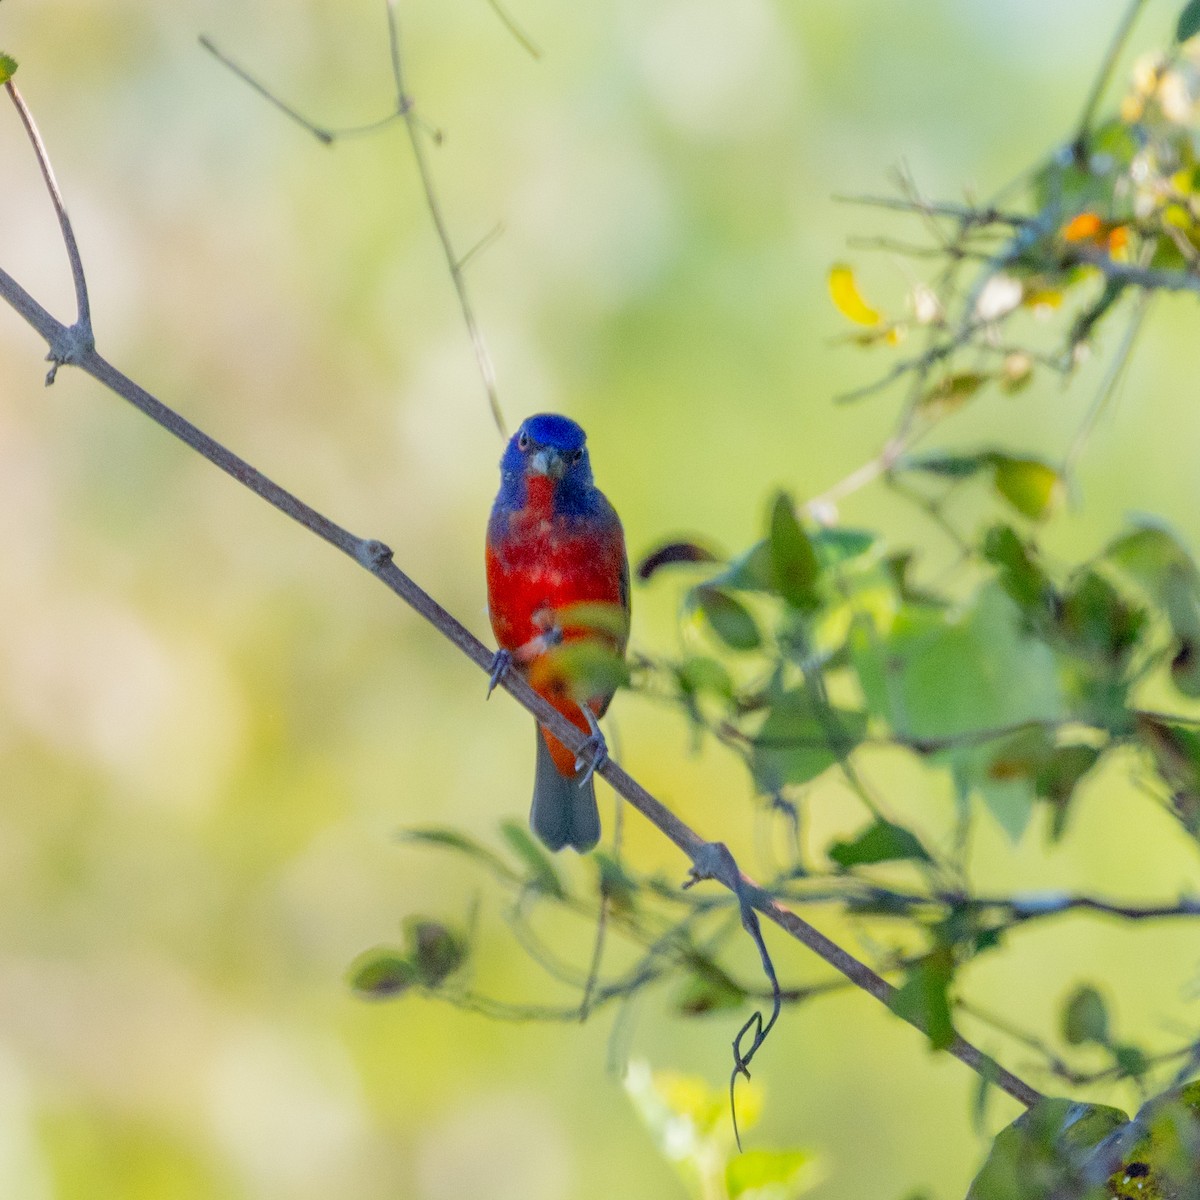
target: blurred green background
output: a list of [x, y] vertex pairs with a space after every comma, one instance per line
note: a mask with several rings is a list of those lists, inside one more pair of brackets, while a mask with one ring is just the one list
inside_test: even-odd
[[[0, 312], [0, 1196], [24, 1200], [384, 1197], [550, 1200], [683, 1195], [608, 1069], [609, 1015], [581, 1027], [501, 1026], [417, 999], [371, 1006], [349, 993], [346, 966], [415, 911], [460, 921], [480, 894], [485, 913], [480, 980], [493, 995], [538, 1000], [552, 992], [494, 919], [499, 902], [452, 862], [396, 843], [403, 825], [456, 824], [494, 842], [497, 821], [527, 811], [533, 750], [529, 718], [503, 697], [483, 706], [483, 676], [375, 582], [69, 369], [44, 391], [39, 340], [6, 309]], [[512, 13], [545, 51], [535, 63], [482, 0], [412, 0], [401, 7], [411, 88], [423, 117], [447, 134], [432, 162], [460, 251], [504, 224], [469, 276], [511, 425], [533, 410], [562, 409], [588, 428], [598, 480], [620, 510], [635, 557], [665, 537], [697, 532], [732, 550], [754, 538], [773, 487], [811, 496], [874, 453], [896, 410], [894, 396], [836, 408], [830, 397], [882, 370], [886, 352], [847, 348], [824, 282], [848, 235], [901, 228], [832, 195], [886, 190], [888, 170], [902, 161], [931, 195], [987, 194], [1070, 132], [1124, 0], [805, 0], [622, 0], [598, 6], [511, 0]], [[500, 449], [401, 129], [323, 149], [281, 118], [198, 49], [203, 32], [322, 122], [370, 121], [392, 102], [382, 4], [373, 0], [5, 0], [0, 37], [48, 142], [88, 265], [100, 350], [142, 384], [340, 523], [393, 545], [399, 565], [485, 637], [481, 541]], [[816, 1196], [961, 1196], [983, 1150], [967, 1111], [975, 1080], [865, 998], [839, 995], [788, 1014], [755, 1065], [768, 1105], [755, 1142], [817, 1148], [827, 1171]], [[1047, 535], [1064, 559], [1105, 541], [1131, 509], [1160, 513], [1199, 546], [1194, 301], [1161, 302], [1113, 408], [1090, 445], [1074, 507]], [[1132, 929], [1081, 918], [1021, 935], [970, 976], [977, 998], [1045, 1033], [1073, 979], [1097, 979], [1114, 1004], [1121, 1034], [1174, 1039], [1194, 1011], [1197, 950], [1184, 925]], [[1101, 779], [1086, 790], [1073, 842], [1047, 855], [1036, 830], [1016, 849], [985, 822], [979, 878], [995, 887], [1082, 886], [1120, 895], [1169, 896], [1196, 882], [1195, 857], [1156, 809]], [[755, 868], [763, 827], [738, 764], [715, 752], [692, 758], [680, 722], [627, 695], [614, 707], [623, 761], [649, 788]], [[56, 227], [14, 113], [0, 105], [0, 263], [60, 316], [70, 313], [71, 285]], [[1061, 454], [1092, 395], [1098, 369], [1066, 395], [1047, 387], [975, 406], [946, 436]], [[659, 993], [644, 999], [625, 1041], [634, 1057], [724, 1080], [735, 1017], [683, 1023]], [[897, 807], [935, 825], [949, 820], [952, 798], [889, 759], [876, 772]], [[669, 649], [677, 637], [671, 586], [635, 594], [634, 644]], [[884, 495], [865, 492], [843, 516], [918, 542], [931, 532]], [[896, 305], [914, 276], [911, 263], [854, 253], [871, 298]], [[683, 876], [682, 858], [631, 815], [626, 838], [635, 862]], [[817, 839], [861, 821], [836, 788], [813, 802]], [[781, 973], [794, 982], [823, 977], [801, 949], [772, 938]], [[1179, 5], [1153, 2], [1134, 43], [1162, 45]], [[564, 956], [587, 963], [591, 929], [558, 930]], [[830, 913], [817, 922], [863, 949]], [[1016, 1070], [1022, 1055], [983, 1034]], [[992, 1127], [1016, 1114], [997, 1099]]]

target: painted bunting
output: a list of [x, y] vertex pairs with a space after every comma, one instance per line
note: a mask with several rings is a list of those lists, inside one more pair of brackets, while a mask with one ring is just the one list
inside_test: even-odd
[[489, 520], [486, 541], [486, 564], [490, 620], [500, 649], [493, 664], [491, 688], [510, 666], [522, 671], [536, 691], [590, 737], [587, 749], [579, 758], [543, 728], [538, 726], [536, 773], [530, 820], [532, 829], [551, 851], [569, 845], [584, 853], [599, 841], [600, 825], [592, 775], [608, 754], [598, 723], [613, 695], [612, 671], [604, 681], [580, 679], [579, 651], [602, 646], [609, 659], [625, 654], [630, 606], [629, 570], [622, 527], [614, 509], [593, 481], [584, 431], [576, 422], [557, 414], [541, 414], [528, 418], [509, 442], [500, 463], [501, 483]]

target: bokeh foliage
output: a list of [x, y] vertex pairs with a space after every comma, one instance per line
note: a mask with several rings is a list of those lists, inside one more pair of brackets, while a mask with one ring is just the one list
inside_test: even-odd
[[[841, 230], [877, 218], [821, 208], [829, 190], [872, 185], [900, 145], [921, 147], [913, 174], [943, 191], [1029, 163], [1031, 125], [1087, 85], [1072, 63], [992, 50], [964, 5], [745, 7], [735, 29], [692, 4], [619, 14], [535, 10], [551, 69], [503, 92], [511, 40], [485, 13], [442, 7], [415, 25], [416, 92], [450, 137], [438, 165], [482, 237], [502, 207], [514, 225], [473, 275], [523, 407], [570, 407], [591, 430], [599, 472], [640, 551], [681, 527], [712, 546], [766, 543], [773, 557], [656, 579], [638, 592], [636, 690], [620, 698], [629, 765], [788, 894], [861, 943], [941, 1025], [974, 1021], [965, 993], [992, 998], [1016, 1026], [992, 1047], [1067, 1091], [1177, 1072], [1184, 1031], [1164, 1042], [1134, 984], [1170, 990], [1189, 966], [1155, 940], [1126, 973], [1092, 963], [1090, 939], [1054, 938], [1095, 844], [1097, 809], [1130, 839], [1087, 882], [1161, 894], [1155, 854], [1187, 834], [1194, 745], [1187, 704], [1192, 496], [1168, 464], [1191, 460], [1176, 306], [1138, 334], [1160, 351], [1139, 377], [1180, 400], [1124, 396], [1115, 437], [1089, 436], [1101, 463], [1050, 450], [1072, 411], [1051, 393], [1069, 375], [1086, 391], [1140, 290], [1125, 285], [1107, 306], [1094, 255], [1136, 268], [1179, 220], [1152, 207], [1141, 230], [1118, 201], [1146, 160], [1111, 173], [1113, 207], [1089, 195], [973, 298], [971, 272], [1015, 248], [1021, 229], [978, 208], [957, 289], [932, 280], [896, 302], [862, 258], [862, 355], [909, 357], [924, 334], [957, 336], [963, 311], [992, 315], [925, 374], [913, 430], [939, 428], [945, 445], [906, 448], [868, 493], [801, 506], [876, 444], [887, 396], [826, 412], [830, 378], [855, 387], [872, 360], [821, 345], [837, 319], [814, 301]], [[694, 1059], [719, 1079], [736, 1011], [766, 996], [727, 902], [679, 889], [676, 864], [639, 832], [587, 865], [547, 861], [515, 822], [493, 839], [495, 817], [525, 804], [526, 722], [479, 704], [478, 681], [446, 664], [446, 649], [347, 588], [343, 576], [132, 423], [65, 379], [3, 411], [6, 849], [4, 1110], [16, 1150], [3, 1164], [25, 1194], [255, 1196], [446, 1194], [474, 1157], [521, 1196], [610, 1194], [612, 1184], [662, 1195], [645, 1138], [599, 1083], [603, 1047], [576, 1027], [600, 896], [613, 934], [589, 1003], [650, 967], [677, 1012], [715, 1021], [682, 1029], [643, 1004], [640, 1035], [659, 1062]], [[315, 159], [194, 60], [194, 33], [219, 18], [302, 96], [349, 107], [386, 93], [373, 7], [351, 43], [347, 5], [188, 7], [186, 18], [134, 4], [12, 7], [23, 83], [37, 101], [89, 246], [104, 338], [134, 370], [327, 501], [373, 520], [393, 512], [407, 563], [457, 610], [480, 608], [475, 529], [490, 497], [494, 450], [420, 209], [376, 146]], [[840, 997], [790, 1014], [755, 1073], [772, 1074], [763, 1144], [829, 1144], [830, 1189], [902, 1192], [906, 1173], [953, 1191], [976, 1152], [952, 1105], [909, 1107], [914, 1081], [964, 1082], [926, 1058], [897, 1068], [909, 1032], [845, 1018]], [[562, 981], [533, 984], [474, 897], [476, 876], [421, 848], [386, 845], [401, 815], [479, 866], [519, 901], [500, 912]], [[571, 1027], [501, 1032], [415, 1002], [418, 989], [482, 1003], [500, 992], [533, 996]], [[335, 986], [353, 946], [390, 945], [374, 987], [409, 999], [368, 1008]], [[961, 682], [998, 649], [1017, 658], [1045, 708]], [[1046, 862], [1052, 889], [975, 891], [953, 873], [959, 859], [996, 887], [988, 862]], [[1006, 747], [966, 744], [981, 710], [1032, 723]], [[808, 961], [776, 952], [792, 1004], [839, 984], [807, 981]], [[1108, 34], [1091, 3], [1068, 14], [1080, 60]], [[1139, 83], [1155, 155], [1186, 139], [1187, 120], [1154, 129], [1156, 92]], [[1179, 529], [1118, 526], [1112, 506], [1169, 508]], [[738, 49], [755, 69], [694, 82], [698, 44], [720, 66]], [[1042, 176], [1069, 194], [1080, 168], [1056, 154]], [[535, 122], [520, 98], [530, 87], [563, 103]], [[33, 364], [20, 337], [5, 345], [5, 379]], [[897, 85], [878, 64], [937, 53]], [[939, 134], [945, 87], [958, 81], [965, 106]], [[1026, 924], [1053, 947], [1042, 961], [1021, 960]], [[1004, 216], [1032, 216], [1046, 197], [1008, 194]], [[897, 647], [904, 687], [894, 697], [880, 645]], [[1038, 301], [1032, 266], [1060, 283]], [[1102, 549], [1139, 536], [1130, 561]], [[391, 945], [398, 911], [438, 914], [410, 920]], [[936, 105], [922, 108], [921, 80], [936, 80]], [[496, 1015], [540, 1016], [520, 999]], [[802, 86], [786, 65], [805, 46]], [[694, 734], [702, 759], [676, 753]]]
[[[891, 318], [866, 301], [850, 266], [836, 263], [828, 275], [832, 303], [860, 329], [851, 342], [900, 354], [915, 333], [926, 347], [844, 399], [864, 403], [881, 389], [903, 385], [908, 393], [895, 429], [875, 461], [803, 507], [782, 491], [769, 503], [760, 539], [728, 559], [701, 542], [670, 542], [647, 555], [636, 574], [653, 587], [682, 572], [692, 576], [679, 601], [683, 655], [641, 655], [631, 686], [679, 710], [698, 745], [712, 738], [743, 760], [752, 792], [792, 827], [785, 864], [765, 886], [781, 900], [839, 902], [849, 917], [899, 930], [877, 968], [898, 980], [892, 1009], [925, 1028], [935, 1050], [954, 1040], [960, 974], [979, 957], [1000, 953], [1016, 926], [1094, 905], [1131, 920], [1153, 915], [1090, 896], [981, 895], [969, 860], [977, 821], [991, 818], [1018, 844], [1041, 807], [1052, 844], [1069, 839], [1076, 794], [1093, 774], [1121, 772], [1200, 844], [1200, 619], [1200, 572], [1186, 541], [1159, 520], [1138, 519], [1090, 556], [1066, 562], [1044, 551], [1040, 534], [1061, 507], [1099, 411], [1107, 404], [1156, 293], [1199, 290], [1200, 54], [1185, 10], [1170, 51], [1141, 61], [1118, 115], [1100, 120], [1090, 102], [1073, 137], [1004, 192], [1004, 207], [927, 201], [904, 176], [895, 205], [924, 223], [931, 244], [900, 249], [933, 265], [908, 293], [908, 317]], [[762, 992], [721, 965], [721, 950], [738, 931], [725, 903], [705, 898], [684, 911], [669, 880], [634, 875], [617, 844], [597, 857], [596, 911], [643, 954], [631, 972], [606, 980], [599, 939], [578, 1012], [672, 976], [681, 980], [674, 1007], [684, 1017], [741, 1007]], [[1043, 370], [1069, 381], [1109, 323], [1123, 314], [1129, 324], [1122, 344], [1065, 458], [1058, 464], [1000, 442], [969, 450], [927, 448], [943, 423], [989, 395], [1020, 392]], [[1142, 1090], [1185, 1077], [1200, 1059], [1200, 1037], [1156, 1054], [1112, 1035], [1102, 995], [1084, 984], [1065, 1001], [1060, 1048], [1040, 1043], [1006, 1015], [994, 1023], [1041, 1057], [1041, 1070], [1060, 1085], [1126, 1079]], [[1049, 1196], [1069, 1185], [1079, 1147], [1071, 1141], [1087, 1121], [1051, 1100], [1000, 1136], [996, 1150], [1019, 1183], [992, 1183], [1000, 1166], [988, 1168], [973, 1195]], [[858, 764], [873, 750], [908, 753], [957, 798], [952, 836], [935, 843], [919, 825], [893, 816], [886, 789], [868, 785]], [[872, 530], [840, 525], [835, 500], [876, 481], [925, 514], [955, 549], [951, 562], [931, 574], [920, 543], [896, 546]], [[522, 922], [531, 897], [580, 910], [588, 899], [565, 888], [548, 856], [510, 825], [504, 832], [525, 864], [519, 871], [456, 832], [430, 829], [415, 836], [467, 855], [517, 892]], [[821, 847], [801, 836], [809, 791], [829, 772], [837, 772], [865, 811], [865, 825]], [[1173, 1165], [1148, 1167], [1144, 1185], [1171, 1196], [1200, 1176], [1200, 1150], [1182, 1133]], [[537, 1007], [505, 1011], [466, 988], [421, 981], [460, 1004], [546, 1019]], [[989, 492], [969, 525], [947, 514], [954, 493], [983, 484]], [[1078, 1046], [1098, 1047], [1107, 1061], [1089, 1074], [1070, 1063]], [[552, 950], [525, 933], [527, 950], [560, 979]], [[1124, 1194], [1107, 1171], [1078, 1194]], [[1165, 908], [1170, 915], [1196, 915], [1191, 899]], [[387, 951], [364, 968], [368, 977], [388, 962]], [[794, 1004], [815, 994], [804, 988], [786, 992]]]

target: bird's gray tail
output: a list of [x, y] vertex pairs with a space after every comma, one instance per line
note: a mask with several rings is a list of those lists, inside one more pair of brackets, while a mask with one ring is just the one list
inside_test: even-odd
[[600, 839], [600, 820], [592, 778], [580, 787], [578, 780], [585, 768], [573, 777], [562, 776], [555, 765], [540, 728], [535, 727], [537, 746], [535, 784], [530, 819], [531, 829], [552, 852], [569, 845], [581, 853], [591, 850]]

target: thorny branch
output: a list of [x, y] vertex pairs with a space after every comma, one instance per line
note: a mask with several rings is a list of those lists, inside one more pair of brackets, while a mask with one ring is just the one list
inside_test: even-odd
[[[381, 541], [354, 535], [294, 495], [181, 416], [110, 363], [89, 344], [67, 360], [133, 406], [275, 508], [351, 558], [402, 599], [487, 674], [490, 670], [493, 653], [394, 563], [392, 550]], [[881, 1003], [893, 1009], [898, 990], [877, 973], [767, 893], [720, 854], [719, 844], [704, 839], [610, 758], [596, 772], [692, 861], [697, 878], [715, 878], [737, 896], [747, 930], [755, 930], [760, 913]], [[582, 753], [587, 737], [531, 688], [522, 675], [510, 671], [500, 681], [500, 685], [571, 751]], [[0, 268], [0, 295], [47, 341], [53, 359], [71, 337], [71, 331], [44, 308], [4, 270]], [[946, 1048], [949, 1053], [1023, 1104], [1030, 1107], [1041, 1098], [1040, 1093], [957, 1034]], [[745, 1054], [736, 1046], [736, 1073], [741, 1073], [766, 1032], [760, 1018], [753, 1047]], [[49, 175], [48, 160], [40, 139], [32, 138], [34, 150]], [[901, 1018], [928, 1034], [920, 1016], [903, 1014]], [[769, 961], [761, 935], [757, 939], [765, 966]], [[778, 985], [771, 974], [774, 1000], [778, 1006]], [[398, 42], [393, 39], [393, 51], [398, 62]], [[69, 227], [64, 207], [60, 219]], [[395, 19], [391, 0], [388, 13]]]

